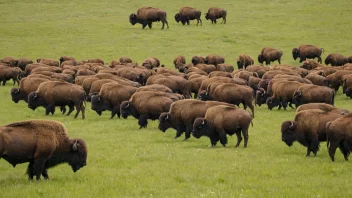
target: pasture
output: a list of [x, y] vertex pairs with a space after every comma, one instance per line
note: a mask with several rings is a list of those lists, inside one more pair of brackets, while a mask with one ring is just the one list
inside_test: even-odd
[[[71, 137], [84, 139], [88, 147], [87, 166], [74, 174], [67, 164], [49, 169], [50, 181], [29, 182], [25, 173], [28, 164], [22, 164], [14, 168], [4, 160], [0, 160], [0, 185], [1, 197], [351, 197], [352, 191], [349, 185], [352, 181], [351, 162], [345, 162], [340, 151], [336, 151], [336, 162], [332, 163], [327, 152], [326, 143], [321, 143], [317, 157], [305, 157], [306, 148], [296, 143], [291, 148], [281, 141], [280, 125], [284, 121], [293, 119], [295, 110], [268, 110], [266, 106], [255, 107], [254, 127], [250, 127], [248, 148], [243, 149], [243, 142], [239, 148], [235, 148], [236, 136], [229, 137], [227, 147], [223, 148], [220, 143], [214, 148], [209, 147], [210, 143], [209, 138], [183, 140], [184, 136], [174, 140], [175, 131], [170, 129], [165, 134], [157, 129], [158, 121], [149, 122], [148, 128], [139, 130], [138, 122], [134, 118], [110, 120], [110, 112], [104, 112], [102, 116], [98, 116], [87, 103], [86, 120], [61, 115], [58, 108], [53, 116], [45, 116], [43, 107], [32, 112], [23, 101], [16, 104], [11, 101], [10, 92], [13, 81], [9, 81], [6, 86], [0, 86], [0, 125], [27, 119], [47, 119], [61, 121], [66, 127]], [[238, 54], [247, 53], [257, 62], [257, 56], [262, 48], [268, 46], [281, 49], [283, 53], [282, 63], [299, 66], [299, 62], [292, 59], [291, 49], [302, 44], [313, 44], [324, 48], [323, 61], [328, 53], [338, 53], [348, 56], [352, 55], [350, 14], [352, 4], [341, 0], [331, 1], [323, 0], [318, 2], [301, 0], [293, 1], [284, 0], [266, 1], [251, 0], [247, 1], [210, 1], [192, 0], [185, 3], [178, 1], [139, 1], [135, 0], [107, 1], [43, 1], [17, 1], [1, 0], [0, 57], [11, 56], [18, 58], [25, 57], [34, 60], [40, 57], [58, 59], [63, 55], [73, 56], [78, 60], [93, 58], [102, 58], [106, 63], [121, 56], [131, 57], [133, 61], [140, 62], [149, 56], [157, 57], [166, 67], [173, 68], [172, 61], [177, 55], [184, 55], [188, 64], [193, 55], [207, 55], [213, 53], [225, 56], [225, 62], [235, 64]], [[133, 26], [128, 22], [128, 16], [140, 7], [146, 5], [162, 8], [168, 12], [169, 29], [161, 30], [161, 23], [153, 23], [153, 28], [142, 30], [140, 23]], [[181, 6], [191, 6], [201, 10], [203, 26], [196, 26], [194, 20], [189, 27], [175, 22], [173, 17]], [[227, 9], [227, 23], [214, 25], [204, 19], [204, 14], [211, 5]], [[352, 110], [352, 100], [343, 95], [340, 88], [334, 103], [337, 107]]]

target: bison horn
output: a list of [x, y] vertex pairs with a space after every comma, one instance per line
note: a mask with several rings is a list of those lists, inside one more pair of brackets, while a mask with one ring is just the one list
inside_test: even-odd
[[167, 114], [165, 118], [165, 120], [169, 120], [169, 115]]
[[201, 125], [205, 125], [206, 124], [204, 119], [201, 124]]
[[35, 100], [38, 96], [36, 91], [34, 94], [33, 100], [34, 98]]
[[72, 148], [75, 153], [78, 149], [77, 140], [76, 140], [72, 147]]
[[16, 94], [20, 92], [20, 89], [18, 87], [14, 93]]
[[294, 124], [291, 120], [289, 127], [289, 129], [293, 129], [294, 128]]
[[127, 109], [130, 105], [129, 103], [129, 101], [126, 106]]
[[100, 95], [97, 99], [98, 102], [102, 101], [101, 100]]

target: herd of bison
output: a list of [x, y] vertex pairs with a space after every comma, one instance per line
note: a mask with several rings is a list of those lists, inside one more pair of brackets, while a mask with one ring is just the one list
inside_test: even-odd
[[[255, 115], [255, 106], [267, 105], [270, 110], [276, 107], [286, 110], [287, 106], [293, 109], [295, 104], [296, 110], [294, 120], [283, 122], [281, 126], [282, 139], [289, 147], [296, 141], [308, 148], [306, 155], [317, 154], [320, 142], [327, 141], [329, 155], [334, 162], [335, 150], [339, 147], [346, 161], [352, 149], [352, 114], [347, 110], [334, 107], [334, 99], [337, 91], [341, 86], [346, 97], [352, 97], [352, 56], [348, 58], [338, 54], [329, 54], [322, 65], [323, 49], [312, 45], [302, 45], [292, 50], [293, 57], [303, 64], [299, 67], [283, 64], [280, 61], [283, 51], [267, 47], [262, 49], [258, 57], [259, 64], [255, 65], [253, 59], [244, 53], [237, 58], [237, 70], [220, 55], [193, 56], [188, 64], [184, 56], [177, 56], [173, 62], [176, 69], [165, 68], [156, 57], [149, 57], [139, 64], [126, 57], [111, 61], [108, 65], [101, 59], [91, 59], [79, 61], [72, 57], [63, 56], [58, 60], [40, 58], [34, 61], [24, 58], [3, 57], [0, 64], [0, 80], [4, 86], [9, 79], [18, 84], [19, 88], [12, 88], [10, 92], [13, 101], [17, 103], [22, 100], [27, 103], [29, 108], [34, 110], [39, 107], [44, 107], [46, 115], [55, 114], [55, 107], [60, 107], [60, 111], [68, 116], [76, 109], [75, 119], [81, 112], [82, 119], [85, 118], [86, 103], [90, 101], [92, 110], [101, 115], [103, 111], [111, 111], [111, 118], [132, 116], [138, 120], [139, 128], [147, 127], [149, 120], [159, 120], [158, 129], [164, 132], [169, 128], [176, 129], [175, 139], [185, 133], [185, 141], [192, 135], [196, 138], [204, 136], [209, 137], [212, 147], [219, 141], [224, 147], [227, 143], [227, 135], [237, 134], [237, 148], [244, 138], [244, 148], [248, 143], [248, 131]], [[0, 156], [14, 166], [20, 163], [29, 162], [27, 173], [30, 179], [43, 177], [49, 179], [47, 169], [60, 163], [69, 163], [75, 172], [86, 165], [87, 151], [85, 143], [82, 139], [70, 139], [63, 125], [57, 121], [37, 120], [31, 120], [14, 123], [0, 127]], [[279, 64], [271, 66], [263, 66], [273, 62], [278, 60]]]

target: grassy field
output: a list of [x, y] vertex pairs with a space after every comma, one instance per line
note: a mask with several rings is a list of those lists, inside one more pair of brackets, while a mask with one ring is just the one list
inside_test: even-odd
[[[86, 120], [75, 119], [61, 115], [58, 110], [54, 116], [44, 116], [44, 109], [30, 110], [24, 102], [17, 104], [12, 102], [9, 93], [11, 82], [4, 87], [0, 87], [0, 126], [16, 121], [30, 119], [49, 119], [61, 121], [67, 128], [71, 137], [79, 137], [85, 140], [88, 146], [88, 165], [74, 174], [67, 165], [61, 165], [49, 170], [50, 181], [29, 182], [25, 174], [26, 164], [18, 165], [15, 169], [4, 160], [0, 160], [0, 197], [352, 197], [350, 185], [352, 181], [351, 163], [344, 161], [341, 153], [337, 151], [336, 162], [332, 163], [327, 153], [326, 144], [322, 143], [317, 157], [304, 157], [306, 149], [296, 142], [290, 149], [281, 141], [280, 126], [283, 121], [293, 119], [294, 110], [282, 111], [275, 110], [270, 111], [264, 106], [255, 108], [254, 128], [250, 128], [248, 148], [234, 148], [236, 137], [230, 137], [228, 146], [224, 148], [219, 144], [214, 148], [209, 147], [210, 143], [208, 138], [196, 139], [192, 137], [187, 141], [180, 139], [173, 139], [175, 131], [169, 129], [165, 134], [157, 129], [158, 122], [150, 122], [147, 129], [138, 130], [137, 120], [130, 118], [126, 120], [119, 119], [109, 120], [110, 112], [106, 112], [100, 117], [87, 106]], [[166, 66], [171, 67], [173, 58], [180, 54], [186, 56], [188, 62], [193, 55], [206, 55], [212, 53], [223, 55], [227, 63], [234, 63], [240, 53], [247, 53], [255, 59], [263, 47], [269, 46], [281, 49], [284, 54], [281, 62], [297, 66], [300, 64], [292, 59], [291, 50], [301, 44], [313, 44], [325, 48], [323, 59], [330, 53], [340, 53], [347, 56], [352, 55], [350, 12], [352, 8], [352, 4], [343, 0], [329, 1], [282, 0], [268, 1], [253, 0], [243, 1], [210, 1], [192, 0], [187, 2], [158, 0], [152, 1], [123, 0], [95, 1], [56, 1], [2, 0], [0, 12], [0, 56], [26, 57], [34, 60], [40, 57], [58, 59], [63, 55], [70, 55], [78, 59], [101, 58], [107, 62], [122, 56], [127, 56], [138, 62], [150, 56], [158, 57]], [[132, 26], [128, 20], [129, 14], [135, 13], [138, 8], [146, 5], [163, 8], [168, 12], [169, 29], [161, 31], [161, 23], [153, 23], [153, 29], [142, 30], [139, 24]], [[203, 26], [196, 26], [193, 20], [190, 26], [175, 23], [173, 16], [181, 6], [192, 6], [202, 10]], [[210, 6], [222, 7], [228, 10], [227, 24], [212, 24], [204, 19], [204, 14]], [[352, 102], [338, 91], [336, 106], [352, 110]]]

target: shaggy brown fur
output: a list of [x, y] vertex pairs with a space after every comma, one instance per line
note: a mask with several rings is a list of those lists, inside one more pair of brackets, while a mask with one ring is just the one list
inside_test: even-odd
[[201, 11], [197, 9], [190, 7], [181, 7], [179, 11], [175, 16], [175, 19], [177, 23], [181, 22], [184, 26], [187, 22], [188, 26], [190, 24], [190, 20], [197, 20], [197, 27], [200, 21], [201, 25], [202, 25], [201, 15]]
[[311, 59], [318, 58], [318, 62], [321, 63], [322, 63], [321, 55], [323, 52], [323, 48], [320, 48], [316, 46], [310, 45], [301, 45], [297, 48], [293, 48], [292, 53], [294, 60], [295, 60], [298, 58], [300, 58], [300, 63], [306, 60], [307, 59]]
[[205, 15], [206, 20], [211, 20], [212, 24], [216, 24], [216, 20], [219, 18], [222, 18], [223, 19], [221, 23], [227, 24], [226, 23], [226, 21], [227, 11], [221, 8], [214, 7], [210, 7], [212, 8], [209, 8], [207, 13]]
[[137, 10], [137, 14], [130, 14], [129, 19], [130, 23], [133, 25], [135, 25], [137, 23], [143, 24], [142, 25], [143, 30], [147, 25], [151, 30], [152, 26], [152, 22], [161, 21], [162, 23], [162, 28], [160, 29], [164, 29], [164, 26], [166, 23], [167, 27], [168, 28], [169, 28], [167, 20], [167, 15], [166, 11], [163, 10], [158, 8], [146, 7], [142, 7]]

